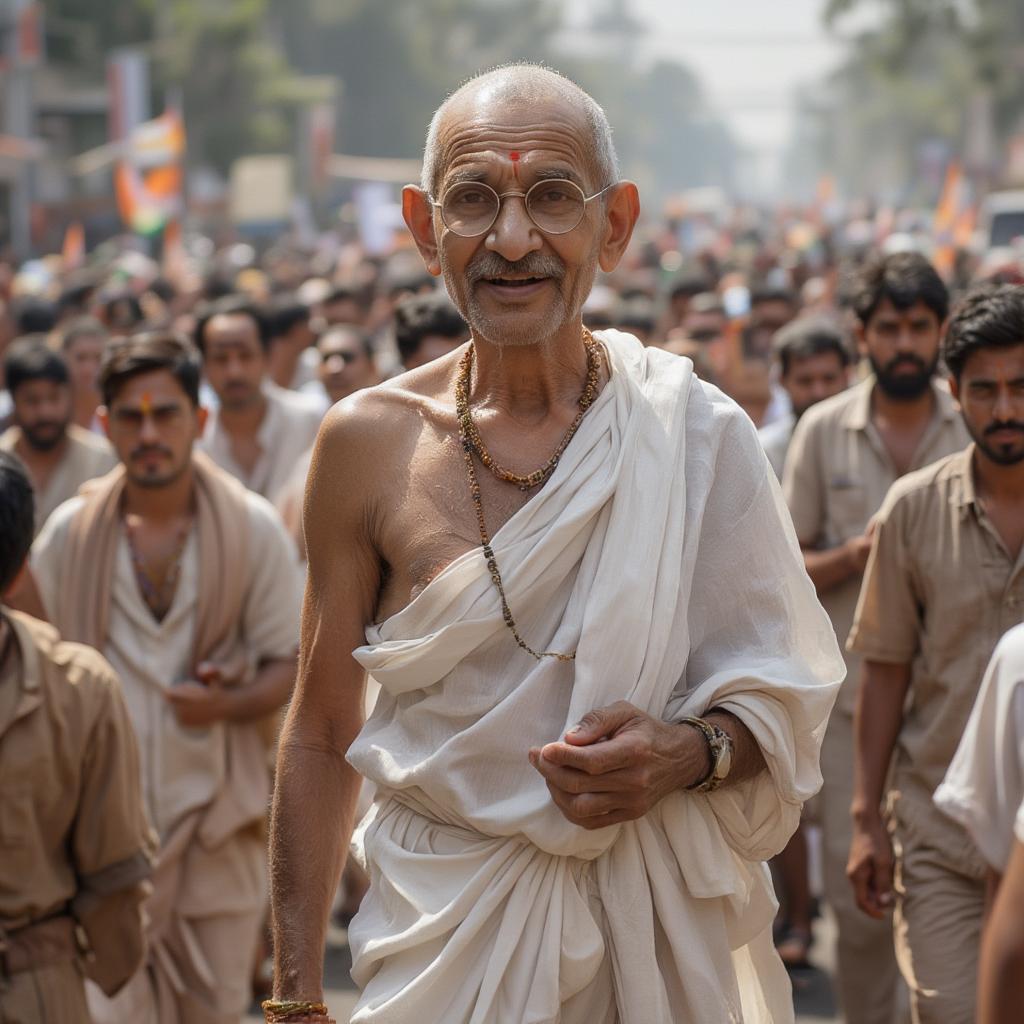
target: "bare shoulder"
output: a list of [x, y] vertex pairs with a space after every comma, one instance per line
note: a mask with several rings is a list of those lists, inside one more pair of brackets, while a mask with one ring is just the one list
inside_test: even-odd
[[[450, 396], [461, 349], [374, 387], [362, 390], [337, 403], [326, 415], [317, 439], [310, 468], [308, 496], [322, 496], [324, 505], [339, 511], [339, 505], [351, 509], [386, 496], [397, 474], [404, 475], [423, 432], [454, 416]], [[307, 516], [316, 511], [307, 500]]]

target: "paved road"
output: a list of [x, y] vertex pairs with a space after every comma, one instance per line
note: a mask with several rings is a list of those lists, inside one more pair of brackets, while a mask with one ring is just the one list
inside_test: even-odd
[[[798, 1024], [837, 1024], [838, 1020], [831, 991], [830, 976], [834, 928], [831, 920], [826, 918], [816, 923], [816, 945], [811, 957], [813, 969], [796, 973], [793, 979]], [[333, 1014], [340, 1024], [346, 1024], [355, 1005], [357, 993], [349, 975], [350, 960], [344, 931], [331, 929], [325, 966], [326, 998]], [[261, 1016], [254, 1013], [246, 1020], [254, 1022], [262, 1020]]]

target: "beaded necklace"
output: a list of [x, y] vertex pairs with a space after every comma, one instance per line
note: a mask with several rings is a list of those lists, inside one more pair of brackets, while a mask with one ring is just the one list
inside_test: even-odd
[[515, 484], [521, 490], [526, 491], [545, 483], [551, 476], [565, 450], [577, 431], [588, 408], [592, 405], [597, 393], [600, 363], [599, 347], [588, 330], [583, 327], [583, 341], [587, 356], [587, 376], [583, 391], [578, 401], [579, 411], [553, 454], [541, 468], [528, 474], [517, 474], [499, 465], [489, 453], [473, 421], [469, 404], [469, 392], [474, 350], [471, 345], [461, 360], [455, 386], [456, 408], [461, 444], [470, 482], [470, 490], [478, 525], [482, 548], [490, 575], [499, 595], [504, 621], [519, 647], [538, 660], [548, 656], [562, 662], [575, 660], [576, 652], [566, 653], [547, 651], [537, 652], [526, 643], [519, 632], [509, 605], [485, 520], [480, 487], [473, 460], [474, 453], [489, 471], [502, 481]]
[[191, 528], [191, 518], [179, 529], [174, 549], [159, 578], [149, 570], [139, 553], [133, 528], [125, 517], [124, 525], [135, 576], [145, 602], [157, 620], [161, 621], [170, 609], [181, 571], [184, 548]]
[[468, 440], [472, 450], [488, 470], [498, 479], [514, 484], [521, 490], [526, 491], [545, 483], [554, 471], [564, 451], [577, 431], [587, 410], [597, 396], [600, 367], [599, 347], [588, 330], [583, 327], [583, 338], [587, 359], [587, 375], [583, 391], [578, 401], [579, 411], [559, 444], [544, 466], [528, 474], [518, 474], [501, 466], [491, 456], [473, 420], [469, 403], [469, 393], [473, 362], [473, 347], [469, 347], [460, 362], [455, 386], [456, 406], [460, 435], [464, 444]]

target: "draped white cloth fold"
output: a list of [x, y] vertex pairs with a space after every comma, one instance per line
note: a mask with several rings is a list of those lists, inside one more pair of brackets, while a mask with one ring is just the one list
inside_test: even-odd
[[[547, 484], [494, 535], [493, 546], [521, 634], [537, 649], [578, 651], [572, 663], [536, 661], [516, 646], [503, 622], [498, 597], [478, 548], [454, 560], [404, 609], [370, 630], [355, 656], [383, 687], [375, 710], [347, 755], [352, 764], [379, 787], [377, 801], [357, 832], [355, 848], [371, 872], [372, 888], [350, 930], [355, 978], [363, 987], [355, 1024], [545, 1024], [620, 1020], [623, 1024], [781, 1022], [793, 1019], [788, 980], [770, 942], [775, 899], [763, 860], [781, 850], [796, 827], [802, 803], [819, 788], [818, 750], [844, 668], [829, 621], [817, 602], [775, 479], [749, 420], [727, 397], [693, 377], [691, 362], [642, 345], [627, 334], [600, 332], [612, 375]], [[674, 793], [640, 820], [589, 832], [566, 821], [527, 758], [528, 748], [559, 739], [585, 712], [624, 699], [666, 722], [721, 706], [739, 716], [760, 743], [769, 771], [709, 795]], [[599, 1018], [585, 998], [606, 974], [616, 1005]]]

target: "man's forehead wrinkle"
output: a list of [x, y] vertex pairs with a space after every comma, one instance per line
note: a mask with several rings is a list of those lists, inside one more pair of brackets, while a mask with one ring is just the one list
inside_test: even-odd
[[[544, 122], [521, 125], [494, 124], [483, 120], [453, 126], [441, 141], [440, 181], [446, 184], [461, 180], [480, 180], [487, 177], [486, 159], [497, 151], [506, 157], [513, 150], [519, 153], [521, 170], [526, 173], [542, 162], [558, 163], [567, 171], [576, 168], [573, 173], [564, 175], [575, 181], [592, 169], [584, 138], [574, 136], [574, 125]], [[542, 152], [548, 160], [541, 161], [535, 157]]]

